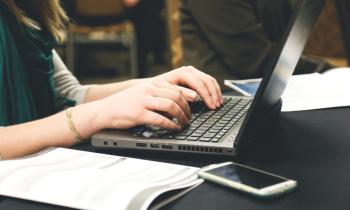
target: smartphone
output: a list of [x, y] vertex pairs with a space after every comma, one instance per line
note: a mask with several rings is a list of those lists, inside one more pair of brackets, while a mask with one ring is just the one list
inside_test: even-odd
[[297, 181], [289, 179], [276, 175], [260, 170], [256, 169], [243, 165], [231, 162], [224, 162], [226, 163], [217, 164], [208, 166], [202, 169], [198, 174], [203, 179], [247, 193], [251, 194], [255, 196], [263, 198], [274, 197], [290, 191], [296, 188], [297, 185]]
[[256, 79], [238, 80], [224, 80], [224, 85], [240, 93], [245, 96], [254, 96], [257, 91], [259, 86], [262, 79], [258, 78], [260, 79]]

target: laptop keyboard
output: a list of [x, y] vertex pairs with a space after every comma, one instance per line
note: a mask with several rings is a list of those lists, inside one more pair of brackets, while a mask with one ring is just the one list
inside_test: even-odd
[[208, 142], [219, 142], [222, 137], [244, 116], [249, 108], [252, 99], [230, 98], [224, 98], [224, 105], [216, 110], [211, 110], [207, 108], [203, 101], [199, 102], [191, 103], [190, 106], [192, 114], [192, 119], [189, 124], [189, 125], [179, 132], [175, 132], [159, 128], [140, 126], [132, 129], [135, 136], [140, 136], [148, 138], [159, 138], [175, 140], [193, 141]]

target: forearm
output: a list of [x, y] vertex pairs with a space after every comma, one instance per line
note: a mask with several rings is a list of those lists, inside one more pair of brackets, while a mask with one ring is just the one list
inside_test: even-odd
[[68, 99], [75, 101], [79, 104], [93, 101], [104, 98], [120, 91], [147, 80], [148, 79], [136, 79], [130, 80], [123, 82], [107, 84], [102, 85], [82, 86], [79, 82], [74, 76], [68, 69], [56, 51], [53, 50], [53, 60], [55, 72], [54, 77], [56, 92], [61, 96]]
[[85, 103], [98, 100], [109, 96], [113, 94], [121, 91], [130, 87], [141, 83], [149, 79], [131, 79], [133, 80], [129, 80], [122, 82], [115, 83], [100, 85], [95, 85], [91, 87], [88, 89], [84, 98], [84, 103]]
[[[67, 121], [66, 114], [65, 112], [61, 112], [46, 118], [22, 124], [0, 128], [0, 154], [4, 159], [8, 159], [22, 156], [34, 153], [49, 147], [57, 146], [64, 147], [72, 145], [76, 143], [76, 139], [69, 127]], [[102, 124], [95, 110], [97, 105], [94, 103], [90, 103], [82, 105], [73, 108], [72, 115], [73, 121], [76, 128], [83, 137], [88, 137], [101, 128]]]

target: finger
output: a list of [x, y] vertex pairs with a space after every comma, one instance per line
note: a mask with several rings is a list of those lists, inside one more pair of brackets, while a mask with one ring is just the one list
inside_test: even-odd
[[185, 125], [186, 124], [188, 123], [189, 119], [184, 112], [177, 103], [176, 103], [170, 99], [166, 98], [156, 97], [151, 97], [146, 103], [146, 108], [150, 110], [155, 111], [165, 112], [171, 115], [172, 117], [177, 118], [180, 123]]
[[182, 93], [187, 100], [192, 102], [198, 100], [199, 96], [196, 92], [188, 88], [180, 86], [176, 86]]
[[213, 83], [211, 78], [209, 76], [205, 75], [202, 75], [200, 76], [204, 84], [210, 93], [211, 96], [214, 102], [215, 102], [216, 108], [220, 107], [219, 95], [218, 95], [215, 84]]
[[218, 98], [218, 102], [220, 106], [221, 105], [223, 104], [223, 99], [221, 90], [220, 86], [215, 78], [212, 77], [208, 75], [210, 79], [210, 80], [215, 88], [216, 94]]
[[207, 89], [208, 87], [215, 101], [217, 106], [219, 107], [223, 102], [222, 94], [221, 91], [220, 87], [215, 78], [207, 74], [196, 69], [193, 69], [194, 73], [201, 75], [200, 76], [203, 80], [206, 85]]
[[208, 77], [208, 80], [212, 82], [219, 100], [218, 102], [221, 104], [223, 104], [224, 100], [223, 102], [223, 98], [220, 86], [215, 78], [205, 73], [198, 70], [197, 71], [205, 77]]
[[193, 71], [189, 69], [189, 71], [184, 71], [184, 73], [180, 75], [179, 76], [179, 81], [180, 83], [189, 87], [197, 92], [203, 99], [209, 108], [214, 109], [216, 108], [216, 104], [211, 95], [209, 91], [201, 79], [195, 74], [191, 72]]
[[189, 101], [193, 101], [197, 100], [199, 96], [198, 95], [196, 92], [188, 88], [183, 87], [178, 85], [174, 85], [170, 83], [161, 81], [157, 81], [157, 82], [153, 84], [158, 87], [165, 87], [171, 89], [178, 90], [176, 91], [181, 91], [181, 92], [188, 102]]
[[202, 98], [209, 108], [214, 109], [217, 107], [216, 103], [211, 95], [210, 91], [209, 91], [204, 83], [198, 73], [200, 71], [191, 66], [185, 66], [173, 71], [174, 76], [173, 77], [175, 78], [173, 82], [176, 84], [184, 85], [196, 91]]
[[189, 119], [191, 118], [191, 113], [190, 108], [186, 99], [182, 93], [181, 88], [180, 90], [179, 86], [173, 85], [169, 83], [165, 82], [158, 82], [154, 85], [160, 89], [153, 90], [153, 92], [152, 96], [166, 98], [170, 99], [176, 102], [181, 108]]
[[216, 87], [216, 89], [218, 93], [220, 101], [220, 104], [223, 105], [224, 101], [222, 93], [220, 86], [217, 81], [218, 80], [214, 79], [214, 83]]
[[194, 75], [188, 84], [193, 85], [193, 89], [195, 89], [202, 98], [209, 108], [213, 109], [217, 108], [215, 107], [217, 106], [215, 101], [210, 90], [211, 89], [207, 87], [207, 84], [206, 84], [198, 77]]
[[167, 129], [172, 130], [180, 130], [181, 128], [181, 126], [180, 125], [165, 117], [160, 114], [147, 110], [144, 114], [141, 123], [147, 125], [151, 125]]
[[167, 88], [158, 88], [152, 95], [156, 97], [167, 98], [175, 102], [184, 112], [187, 118], [187, 120], [190, 120], [191, 118], [191, 113], [190, 108], [187, 101], [183, 95], [182, 94], [181, 90], [178, 90], [174, 85], [166, 84]]

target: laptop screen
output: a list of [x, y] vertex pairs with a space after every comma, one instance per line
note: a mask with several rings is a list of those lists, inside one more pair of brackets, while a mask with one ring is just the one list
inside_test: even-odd
[[275, 106], [279, 104], [280, 98], [287, 84], [295, 69], [303, 51], [311, 31], [316, 22], [324, 4], [324, 0], [298, 0], [293, 8], [293, 13], [290, 19], [289, 24], [285, 31], [284, 35], [274, 50], [273, 54], [268, 59], [263, 67], [264, 69], [265, 75], [251, 105], [249, 112], [248, 112], [235, 142], [235, 146], [241, 143], [244, 138], [244, 142], [251, 137], [260, 122], [263, 118], [263, 114], [265, 114]]

